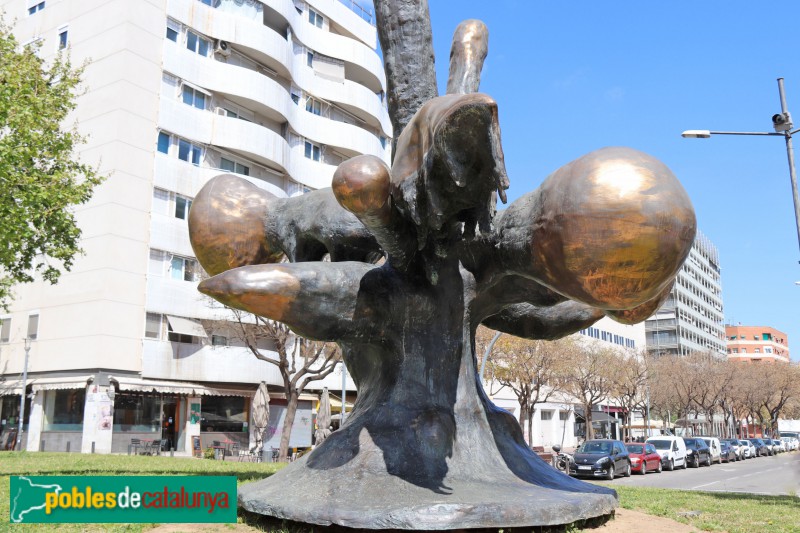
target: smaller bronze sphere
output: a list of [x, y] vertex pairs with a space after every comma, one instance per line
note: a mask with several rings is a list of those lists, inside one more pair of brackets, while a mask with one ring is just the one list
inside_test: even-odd
[[391, 182], [389, 168], [380, 158], [370, 155], [362, 155], [350, 159], [340, 164], [333, 176], [332, 187], [335, 196], [340, 204], [347, 210], [356, 215], [363, 215], [376, 214], [386, 209], [390, 193], [390, 186]]
[[265, 221], [272, 195], [242, 178], [228, 174], [224, 174], [211, 179], [196, 196], [191, 207], [188, 220], [191, 245], [199, 262], [209, 274], [214, 275], [230, 269], [246, 265], [275, 262], [280, 260], [282, 252], [269, 249], [265, 229]]

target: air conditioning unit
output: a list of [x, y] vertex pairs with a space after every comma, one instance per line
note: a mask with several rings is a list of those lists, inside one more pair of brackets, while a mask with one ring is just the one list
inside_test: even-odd
[[228, 42], [223, 40], [219, 40], [216, 44], [215, 51], [217, 53], [224, 56], [228, 56], [231, 54], [230, 47]]

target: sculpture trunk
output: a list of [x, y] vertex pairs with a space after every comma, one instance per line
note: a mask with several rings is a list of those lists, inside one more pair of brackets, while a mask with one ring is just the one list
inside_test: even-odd
[[[368, 294], [374, 287], [395, 287], [385, 304], [392, 318], [385, 328], [396, 333], [385, 344], [343, 344], [344, 357], [360, 393], [347, 423], [310, 454], [263, 482], [243, 485], [240, 490], [240, 503], [250, 511], [288, 519], [325, 525], [333, 523], [356, 528], [438, 529], [488, 527], [501, 523], [505, 526], [557, 524], [610, 513], [616, 504], [615, 494], [610, 489], [588, 485], [562, 475], [530, 451], [514, 418], [488, 401], [477, 379], [474, 339], [476, 325], [469, 312], [475, 296], [475, 279], [454, 261], [441, 268], [437, 286], [422, 278], [397, 272], [388, 265], [370, 272], [362, 280], [362, 290]], [[528, 505], [534, 497], [539, 505]]]

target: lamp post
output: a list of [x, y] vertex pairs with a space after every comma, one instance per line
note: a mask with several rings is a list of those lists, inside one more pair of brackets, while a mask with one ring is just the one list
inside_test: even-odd
[[687, 130], [682, 133], [683, 138], [708, 138], [712, 135], [743, 135], [776, 136], [784, 137], [786, 145], [796, 222], [798, 238], [798, 243], [800, 247], [800, 197], [798, 190], [792, 141], [792, 135], [798, 132], [800, 128], [792, 130], [793, 124], [787, 106], [785, 95], [783, 78], [777, 78], [781, 108], [781, 112], [772, 116], [773, 126], [776, 132], [744, 132], [697, 130]]
[[31, 347], [32, 339], [26, 336], [24, 340], [24, 345], [25, 355], [22, 382], [22, 387], [20, 395], [20, 407], [19, 426], [17, 436], [17, 450], [21, 452], [23, 429], [23, 423], [25, 416], [25, 400], [27, 384], [27, 375], [29, 358], [29, 354]]

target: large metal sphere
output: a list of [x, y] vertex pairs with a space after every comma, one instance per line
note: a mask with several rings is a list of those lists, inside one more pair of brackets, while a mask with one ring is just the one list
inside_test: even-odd
[[524, 259], [523, 273], [535, 278], [563, 295], [599, 308], [617, 310], [631, 309], [661, 295], [674, 278], [687, 256], [694, 241], [696, 226], [694, 210], [684, 189], [668, 168], [653, 157], [633, 149], [613, 147], [597, 150], [566, 165], [548, 177], [539, 189], [517, 201], [504, 216], [504, 224], [517, 227], [514, 231], [505, 230], [504, 238], [511, 241], [515, 262]]

